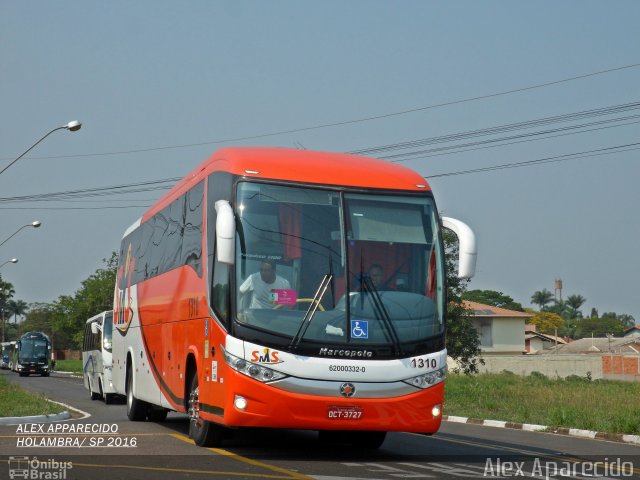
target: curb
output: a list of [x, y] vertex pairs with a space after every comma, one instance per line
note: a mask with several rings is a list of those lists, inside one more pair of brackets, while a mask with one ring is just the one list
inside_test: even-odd
[[30, 416], [16, 417], [0, 417], [0, 425], [15, 425], [29, 423], [48, 423], [62, 421], [71, 418], [71, 414], [66, 410], [57, 414], [43, 415]]
[[603, 432], [599, 432], [588, 430], [554, 427], [532, 424], [526, 424], [494, 420], [485, 420], [466, 417], [443, 415], [443, 420], [455, 423], [461, 423], [500, 428], [505, 428], [528, 431], [550, 433], [592, 439], [606, 440], [610, 441], [640, 445], [640, 435], [632, 435]]
[[65, 371], [60, 371], [56, 370], [51, 372], [51, 373], [55, 373], [67, 375], [71, 378], [83, 378], [82, 374], [76, 373], [77, 372]]

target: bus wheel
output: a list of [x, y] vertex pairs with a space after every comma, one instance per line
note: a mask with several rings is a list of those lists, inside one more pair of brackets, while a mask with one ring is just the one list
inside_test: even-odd
[[222, 442], [224, 435], [224, 428], [211, 422], [200, 419], [200, 409], [198, 379], [197, 372], [194, 372], [191, 379], [188, 403], [188, 413], [190, 422], [189, 427], [189, 436], [198, 446], [205, 447], [212, 447], [219, 446]]
[[147, 415], [147, 407], [146, 403], [136, 398], [133, 393], [133, 372], [129, 370], [127, 374], [127, 388], [126, 392], [127, 396], [127, 415], [130, 421], [144, 421]]
[[108, 405], [113, 403], [113, 394], [109, 394], [105, 393], [104, 392], [103, 384], [101, 378], [99, 378], [100, 395], [104, 402], [104, 403]]

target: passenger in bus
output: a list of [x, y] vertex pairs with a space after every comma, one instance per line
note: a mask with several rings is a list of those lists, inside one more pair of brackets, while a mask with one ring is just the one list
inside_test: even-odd
[[378, 291], [383, 291], [394, 290], [394, 288], [390, 286], [385, 273], [384, 269], [382, 265], [377, 263], [371, 264], [368, 274], [370, 279], [373, 286]]
[[[257, 308], [268, 309], [276, 306], [273, 300], [273, 290], [278, 289], [290, 289], [290, 284], [285, 278], [281, 277], [276, 274], [276, 262], [264, 260], [261, 264], [259, 272], [250, 275], [241, 285], [239, 289], [241, 300], [243, 304], [249, 303], [247, 308]], [[250, 303], [247, 299], [247, 295], [251, 297]]]
[[369, 272], [369, 276], [374, 287], [379, 290], [383, 289], [385, 276], [384, 272], [384, 268], [380, 264], [376, 263], [370, 267]]

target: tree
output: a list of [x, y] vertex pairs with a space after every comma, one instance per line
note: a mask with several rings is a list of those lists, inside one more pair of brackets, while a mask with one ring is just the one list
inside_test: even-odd
[[633, 327], [635, 324], [635, 320], [633, 316], [628, 314], [619, 314], [617, 317], [618, 319], [622, 324], [625, 329]]
[[23, 315], [28, 310], [28, 305], [25, 301], [21, 300], [10, 300], [8, 303], [8, 310], [10, 314], [14, 316], [14, 323], [18, 324], [17, 323], [17, 317]]
[[0, 320], [2, 323], [2, 329], [1, 338], [4, 343], [6, 336], [6, 324], [7, 318], [10, 314], [8, 308], [9, 302], [15, 293], [15, 291], [12, 284], [8, 282], [3, 281], [0, 276]]
[[465, 291], [468, 280], [462, 280], [457, 277], [457, 266], [458, 246], [457, 239], [453, 233], [445, 230], [443, 237], [446, 251], [445, 256], [447, 292], [447, 328], [446, 347], [449, 355], [457, 361], [465, 374], [478, 373], [478, 364], [484, 364], [483, 360], [478, 358], [480, 351], [480, 340], [477, 330], [473, 327], [470, 317], [473, 313], [465, 308], [461, 298]]
[[577, 320], [577, 336], [584, 338], [593, 336], [602, 338], [609, 334], [620, 335], [624, 332], [624, 327], [619, 319], [613, 314], [612, 316], [610, 311], [608, 315], [606, 314], [599, 318], [595, 317], [585, 318]]
[[583, 316], [579, 309], [586, 301], [584, 297], [580, 295], [575, 294], [573, 295], [569, 295], [564, 303], [568, 306], [567, 315], [571, 318], [580, 318]]
[[102, 260], [106, 266], [98, 269], [90, 276], [81, 283], [81, 288], [72, 296], [65, 295], [58, 298], [53, 305], [52, 323], [55, 331], [64, 332], [68, 335], [69, 343], [71, 348], [79, 348], [83, 340], [85, 322], [89, 318], [103, 311], [113, 309], [113, 294], [115, 285], [118, 257], [116, 252], [112, 252], [111, 258]]
[[523, 312], [524, 310], [521, 304], [517, 302], [515, 302], [513, 298], [501, 292], [490, 290], [468, 290], [461, 295], [463, 300], [471, 301], [506, 309]]
[[565, 333], [565, 321], [561, 316], [555, 313], [544, 311], [537, 312], [529, 309], [528, 312], [535, 315], [526, 322], [536, 325], [536, 331], [541, 333], [553, 335], [560, 335]]
[[531, 303], [536, 304], [534, 305], [539, 305], [541, 310], [547, 305], [552, 302], [553, 302], [554, 298], [554, 294], [546, 289], [542, 289], [544, 290], [534, 292], [531, 298]]
[[40, 303], [31, 305], [24, 321], [20, 326], [22, 332], [31, 330], [42, 331], [51, 337], [54, 348], [59, 349], [69, 348], [78, 349], [82, 343], [86, 320], [96, 314], [113, 308], [113, 295], [115, 284], [118, 255], [114, 251], [109, 259], [103, 259], [104, 267], [98, 269], [81, 283], [81, 287], [72, 295], [61, 295], [52, 304]]

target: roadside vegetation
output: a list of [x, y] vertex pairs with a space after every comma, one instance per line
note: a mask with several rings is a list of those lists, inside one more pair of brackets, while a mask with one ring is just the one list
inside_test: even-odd
[[56, 363], [55, 370], [59, 372], [69, 372], [78, 374], [82, 374], [83, 372], [82, 360], [57, 360]]
[[524, 377], [508, 372], [498, 374], [483, 374], [471, 376], [455, 374], [450, 375], [446, 383], [444, 413], [448, 415], [559, 427], [575, 428], [613, 433], [640, 434], [640, 411], [638, 405], [640, 394], [640, 383], [596, 380], [574, 376], [563, 379], [551, 379], [537, 373]]
[[65, 409], [62, 406], [49, 402], [44, 396], [31, 393], [26, 391], [19, 386], [8, 382], [5, 378], [0, 377], [0, 417], [9, 417], [38, 415], [59, 413]]

